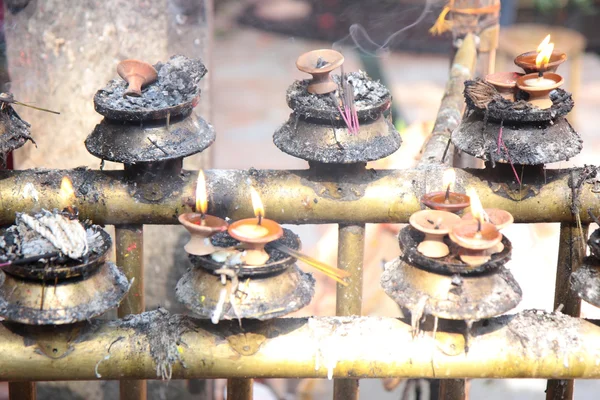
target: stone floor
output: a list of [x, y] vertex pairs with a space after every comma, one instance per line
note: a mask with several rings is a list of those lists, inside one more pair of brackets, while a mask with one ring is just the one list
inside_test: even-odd
[[[285, 89], [296, 79], [307, 77], [295, 69], [295, 59], [303, 52], [332, 45], [275, 35], [238, 27], [232, 24], [220, 34], [215, 42], [213, 79], [214, 87], [214, 124], [218, 134], [213, 150], [214, 168], [264, 168], [268, 169], [305, 168], [307, 163], [280, 152], [272, 143], [272, 134], [287, 118], [290, 112], [285, 101]], [[396, 102], [401, 108], [411, 127], [404, 133], [404, 144], [398, 156], [387, 161], [389, 166], [404, 168], [411, 166], [437, 112], [447, 77], [449, 62], [447, 57], [419, 54], [393, 53], [380, 61]], [[556, 224], [538, 224], [534, 226], [514, 225], [506, 230], [505, 234], [517, 243], [510, 266], [525, 294], [519, 310], [530, 308], [552, 310], [558, 228]], [[584, 152], [562, 166], [599, 162], [600, 138], [595, 134], [600, 121], [596, 108], [600, 101], [600, 58], [590, 54], [584, 57], [582, 82], [574, 124], [585, 139]], [[365, 273], [365, 313], [381, 315], [397, 315], [396, 307], [378, 288], [381, 260], [388, 260], [398, 255], [397, 243], [386, 226], [368, 226]], [[506, 399], [544, 399], [545, 380], [474, 380], [471, 398]], [[334, 226], [292, 227], [300, 234], [307, 252], [327, 262], [335, 263], [336, 233]], [[299, 314], [333, 315], [334, 310], [334, 285], [319, 278], [315, 301]], [[400, 392], [385, 393], [379, 380], [362, 380], [361, 385], [362, 399], [398, 399]], [[599, 381], [577, 381], [576, 399], [595, 399], [600, 388]], [[331, 384], [320, 380], [313, 393], [315, 399], [326, 399], [331, 397]], [[353, 52], [345, 52], [347, 71], [360, 68], [359, 60]], [[584, 314], [599, 316], [598, 310], [586, 304]], [[568, 76], [568, 65], [560, 69]], [[498, 66], [498, 70], [511, 68], [515, 66]]]

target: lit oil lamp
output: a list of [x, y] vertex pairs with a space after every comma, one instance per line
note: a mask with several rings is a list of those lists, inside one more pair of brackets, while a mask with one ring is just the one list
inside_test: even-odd
[[260, 266], [265, 264], [270, 257], [264, 248], [266, 244], [274, 241], [280, 238], [283, 234], [283, 229], [277, 222], [264, 218], [265, 210], [259, 195], [252, 186], [250, 189], [255, 218], [242, 219], [231, 224], [228, 229], [228, 234], [235, 239], [240, 241], [245, 249], [244, 263], [250, 266]]
[[486, 75], [485, 80], [486, 82], [494, 86], [500, 95], [504, 98], [510, 101], [515, 101], [515, 97], [517, 89], [517, 79], [523, 75], [522, 73], [512, 72], [497, 72], [497, 73]]
[[[511, 225], [514, 221], [513, 215], [504, 210], [498, 209], [484, 209], [484, 221], [494, 224], [499, 231]], [[491, 254], [499, 253], [504, 250], [504, 246], [501, 241], [494, 248], [490, 250]], [[473, 220], [474, 218], [472, 214], [469, 212], [464, 214], [462, 218], [464, 220]]]
[[318, 94], [325, 94], [333, 92], [339, 87], [330, 77], [329, 73], [343, 64], [344, 58], [342, 54], [332, 49], [321, 49], [308, 52], [303, 54], [297, 59], [296, 64], [297, 68], [301, 71], [312, 75], [312, 79], [307, 88], [309, 93]]
[[559, 75], [553, 72], [547, 72], [551, 57], [553, 52], [554, 44], [549, 42], [549, 36], [547, 41], [543, 42], [538, 49], [539, 51], [535, 60], [537, 71], [517, 78], [517, 87], [529, 94], [529, 103], [541, 109], [545, 109], [550, 108], [553, 104], [549, 96], [551, 91], [557, 88], [563, 84], [563, 78]]
[[567, 60], [566, 54], [558, 51], [554, 51], [554, 44], [550, 43], [551, 35], [547, 35], [538, 47], [536, 51], [532, 51], [524, 53], [516, 57], [514, 61], [516, 65], [522, 68], [526, 74], [540, 72], [540, 68], [536, 61], [540, 53], [546, 49], [550, 48], [548, 57], [549, 59], [547, 64], [544, 69], [544, 71], [555, 72], [560, 64]]
[[417, 250], [426, 257], [435, 258], [441, 258], [449, 255], [449, 247], [444, 243], [443, 239], [451, 230], [453, 226], [460, 222], [460, 217], [450, 212], [437, 210], [421, 210], [411, 215], [409, 222], [412, 227], [425, 234], [424, 240], [418, 245]]
[[459, 251], [459, 255], [462, 261], [472, 266], [475, 266], [483, 264], [491, 259], [491, 254], [490, 250], [494, 249], [501, 241], [503, 237], [494, 224], [485, 221], [483, 208], [479, 199], [475, 191], [471, 189], [468, 191], [471, 202], [471, 212], [474, 219], [464, 220], [454, 226], [449, 234], [450, 239], [460, 247]]
[[178, 220], [188, 231], [191, 235], [190, 241], [184, 246], [185, 251], [190, 254], [200, 256], [211, 254], [217, 251], [211, 242], [210, 237], [219, 232], [226, 231], [228, 225], [226, 221], [218, 217], [206, 214], [208, 206], [208, 200], [205, 177], [203, 171], [199, 170], [198, 179], [196, 189], [196, 201], [194, 213], [187, 213], [179, 215]]
[[428, 193], [422, 196], [421, 203], [430, 208], [436, 210], [446, 211], [455, 213], [460, 211], [469, 206], [469, 198], [467, 195], [454, 192], [451, 191], [455, 183], [456, 177], [455, 169], [449, 169], [444, 172], [443, 179], [443, 186], [446, 190], [444, 191]]

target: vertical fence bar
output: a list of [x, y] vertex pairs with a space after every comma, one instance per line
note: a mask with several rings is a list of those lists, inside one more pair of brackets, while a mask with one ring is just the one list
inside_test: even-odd
[[[576, 224], [570, 223], [561, 223], [560, 232], [557, 269], [555, 287], [554, 308], [556, 309], [562, 306], [562, 313], [575, 317], [579, 317], [581, 308], [581, 299], [570, 288], [570, 277], [572, 273], [579, 268], [585, 255], [586, 244], [589, 225], [583, 225], [581, 231]], [[573, 399], [574, 387], [574, 380], [548, 380], [546, 394], [546, 400], [569, 400]]]
[[9, 382], [9, 400], [36, 400], [36, 382]]
[[446, 400], [457, 400], [468, 399], [468, 394], [467, 383], [466, 379], [446, 379], [440, 380], [439, 391], [439, 399]]
[[[119, 319], [130, 314], [138, 314], [144, 312], [145, 308], [144, 283], [143, 246], [143, 226], [139, 225], [130, 225], [128, 226], [119, 226], [115, 228], [116, 246], [116, 258], [117, 264], [123, 271], [129, 280], [134, 279], [131, 288], [121, 303], [118, 309], [118, 313]], [[147, 395], [146, 381], [142, 380], [122, 380], [120, 383], [120, 400], [145, 400]]]
[[[363, 269], [365, 234], [365, 225], [340, 225], [338, 232], [338, 267], [349, 272], [348, 285], [345, 287], [337, 283], [336, 304], [336, 316], [342, 316], [361, 315], [362, 297]], [[356, 379], [336, 379], [334, 382], [334, 400], [357, 400], [359, 392], [359, 381]]]
[[227, 380], [227, 400], [253, 400], [253, 379], [246, 379], [232, 378]]

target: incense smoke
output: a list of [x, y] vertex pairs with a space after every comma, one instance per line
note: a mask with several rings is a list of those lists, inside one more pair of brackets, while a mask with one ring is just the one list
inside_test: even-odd
[[383, 57], [390, 53], [390, 45], [394, 39], [406, 31], [418, 25], [430, 13], [435, 0], [426, 0], [423, 10], [417, 19], [409, 25], [393, 33], [381, 44], [376, 43], [369, 35], [364, 27], [359, 24], [352, 24], [349, 29], [349, 34], [345, 37], [333, 43], [332, 48], [339, 51], [344, 45], [349, 45], [353, 48], [358, 49], [362, 52], [375, 57]]

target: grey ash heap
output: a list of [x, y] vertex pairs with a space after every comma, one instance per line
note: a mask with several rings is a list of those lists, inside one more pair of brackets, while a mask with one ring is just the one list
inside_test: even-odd
[[540, 165], [567, 160], [576, 155], [582, 150], [582, 140], [566, 119], [566, 115], [570, 112], [574, 105], [571, 94], [561, 89], [557, 89], [551, 92], [550, 97], [552, 104], [549, 108], [541, 109], [528, 102], [527, 94], [519, 91], [514, 102], [503, 98], [493, 85], [481, 80], [465, 81], [465, 96], [468, 112], [458, 128], [452, 135], [452, 143], [461, 151], [488, 162], [493, 166], [497, 163], [524, 165]]
[[[111, 244], [110, 235], [98, 226], [82, 223], [69, 214], [57, 211], [43, 211], [34, 215], [18, 214], [14, 224], [0, 232], [0, 257], [3, 273], [0, 273], [0, 316], [8, 321], [31, 325], [51, 325], [68, 324], [91, 319], [118, 305], [129, 289], [130, 285], [125, 275], [113, 264], [107, 260]], [[53, 289], [47, 290], [47, 285]]]
[[[142, 96], [138, 97], [127, 96], [123, 97], [128, 85], [122, 78], [112, 79], [105, 88], [99, 90], [94, 97], [94, 101], [97, 112], [109, 118], [132, 120], [132, 118], [124, 118], [124, 116], [137, 114], [150, 115], [155, 112], [167, 109], [173, 110], [171, 116], [178, 115], [181, 105], [189, 105], [183, 108], [188, 111], [193, 108], [192, 104], [200, 94], [200, 81], [207, 72], [203, 63], [197, 59], [192, 59], [179, 55], [174, 55], [165, 63], [160, 62], [154, 65], [158, 75], [158, 80], [142, 88]], [[139, 117], [134, 120], [145, 119]]]
[[105, 88], [99, 90], [94, 97], [95, 110], [105, 117], [95, 128], [85, 141], [86, 148], [93, 155], [101, 159], [130, 165], [172, 161], [181, 168], [182, 159], [202, 151], [215, 141], [215, 133], [213, 127], [202, 118], [191, 111], [200, 100], [200, 83], [207, 70], [200, 60], [177, 55], [162, 63], [157, 63], [154, 67], [157, 71], [157, 79], [143, 87], [139, 97], [123, 96], [129, 85], [123, 78], [112, 79]]
[[330, 78], [339, 86], [335, 92], [324, 94], [314, 94], [307, 90], [311, 80], [307, 79], [294, 82], [287, 90], [287, 104], [293, 111], [289, 119], [274, 135], [274, 143], [282, 151], [293, 156], [312, 162], [341, 164], [362, 163], [379, 159], [390, 155], [400, 147], [401, 138], [384, 112], [390, 108], [391, 98], [389, 90], [378, 81], [374, 81], [363, 71], [342, 74], [353, 94], [352, 99], [359, 125], [357, 132], [353, 132], [348, 126], [342, 114], [345, 103], [341, 96], [341, 75], [334, 75]]

